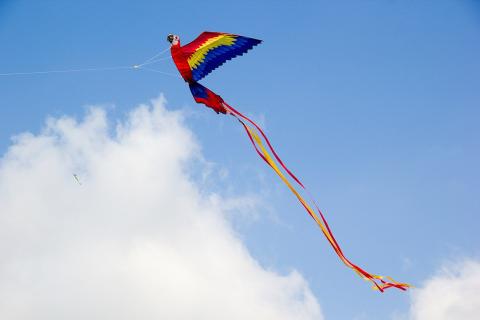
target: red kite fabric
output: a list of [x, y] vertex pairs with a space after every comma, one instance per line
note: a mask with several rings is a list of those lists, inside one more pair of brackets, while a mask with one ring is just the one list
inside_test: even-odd
[[[202, 85], [198, 81], [230, 59], [243, 54], [262, 41], [229, 33], [211, 32], [204, 32], [186, 46], [181, 46], [179, 36], [170, 34], [167, 38], [171, 45], [171, 54], [174, 62], [182, 77], [189, 85], [192, 94], [196, 102], [203, 104], [219, 113], [231, 115], [238, 120], [244, 129], [255, 150], [262, 160], [266, 162], [287, 186], [310, 216], [315, 221], [342, 262], [358, 274], [363, 279], [372, 283], [373, 288], [382, 292], [389, 288], [396, 288], [404, 291], [411, 286], [409, 284], [397, 282], [390, 277], [373, 274], [366, 271], [350, 261], [344, 254], [333, 234], [323, 214], [304, 185], [287, 167], [276, 152], [268, 138], [260, 126], [228, 104], [218, 95]], [[309, 197], [310, 201], [304, 200]]]

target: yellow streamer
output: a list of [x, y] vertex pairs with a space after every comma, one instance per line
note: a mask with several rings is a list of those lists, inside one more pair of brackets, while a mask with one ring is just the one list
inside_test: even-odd
[[[390, 281], [390, 283], [383, 281], [383, 276], [367, 273], [351, 263], [348, 259], [346, 259], [338, 245], [328, 229], [312, 208], [292, 185], [276, 164], [272, 157], [265, 147], [260, 137], [254, 129], [239, 119], [239, 120], [244, 126], [251, 138], [253, 138], [254, 143], [260, 150], [265, 160], [287, 186], [305, 208], [315, 221], [342, 261], [345, 265], [353, 270], [362, 278], [367, 281], [370, 281], [374, 284], [372, 289], [383, 291], [383, 289], [393, 286], [404, 289], [412, 286], [405, 283], [401, 283], [397, 282], [390, 277], [384, 277]], [[375, 279], [380, 281], [382, 283], [377, 283]]]

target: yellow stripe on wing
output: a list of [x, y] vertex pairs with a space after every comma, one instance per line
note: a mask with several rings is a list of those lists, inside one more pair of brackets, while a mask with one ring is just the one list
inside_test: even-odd
[[236, 35], [224, 34], [209, 39], [202, 44], [188, 59], [188, 63], [191, 69], [194, 69], [204, 61], [205, 57], [209, 51], [223, 45], [230, 46], [234, 44], [236, 39]]

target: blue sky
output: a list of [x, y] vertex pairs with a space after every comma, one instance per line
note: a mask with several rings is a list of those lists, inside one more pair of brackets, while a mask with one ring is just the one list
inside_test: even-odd
[[[203, 82], [233, 106], [263, 123], [283, 159], [308, 186], [317, 199], [347, 255], [370, 272], [384, 274], [419, 285], [445, 262], [466, 257], [477, 258], [479, 254], [480, 156], [480, 62], [480, 3], [476, 1], [290, 1], [180, 1], [162, 2], [156, 1], [74, 2], [0, 1], [0, 73], [133, 65], [167, 47], [166, 34], [177, 33], [186, 44], [204, 30], [229, 32], [264, 39], [263, 43], [248, 54], [227, 64], [207, 77]], [[304, 275], [320, 303], [327, 319], [384, 319], [383, 314], [405, 313], [409, 305], [408, 294], [392, 291], [380, 296], [339, 263], [316, 227], [280, 182], [257, 157], [237, 124], [194, 103], [186, 85], [179, 79], [145, 71], [121, 70], [117, 71], [0, 77], [0, 150], [4, 153], [10, 144], [10, 137], [24, 131], [39, 132], [46, 116], [83, 115], [88, 104], [115, 104], [112, 115], [121, 118], [133, 106], [164, 93], [171, 108], [186, 108], [191, 114], [186, 121], [202, 146], [204, 158], [229, 169], [228, 192], [253, 193], [259, 189], [273, 216], [263, 215], [252, 223], [238, 222], [237, 229], [255, 258], [266, 266], [285, 272], [295, 268]], [[171, 60], [154, 66], [159, 70], [172, 73], [177, 72]]]

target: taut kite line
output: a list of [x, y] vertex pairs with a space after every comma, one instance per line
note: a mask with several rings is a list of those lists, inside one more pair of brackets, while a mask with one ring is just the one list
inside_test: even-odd
[[373, 283], [373, 288], [382, 292], [390, 287], [405, 290], [411, 285], [398, 282], [387, 276], [382, 276], [369, 273], [353, 263], [346, 257], [336, 240], [324, 216], [314, 201], [307, 202], [301, 194], [308, 191], [302, 183], [287, 167], [275, 151], [272, 145], [263, 130], [253, 121], [225, 102], [221, 97], [197, 82], [206, 76], [215, 69], [227, 61], [237, 56], [242, 55], [255, 46], [261, 43], [261, 40], [246, 37], [227, 33], [211, 32], [204, 32], [193, 41], [181, 47], [179, 36], [171, 34], [166, 38], [171, 44], [170, 50], [174, 62], [182, 77], [188, 84], [195, 101], [213, 109], [217, 113], [227, 114], [234, 117], [241, 123], [258, 155], [270, 166], [296, 197], [307, 212], [313, 218], [336, 253], [345, 265], [353, 270], [362, 278]]

